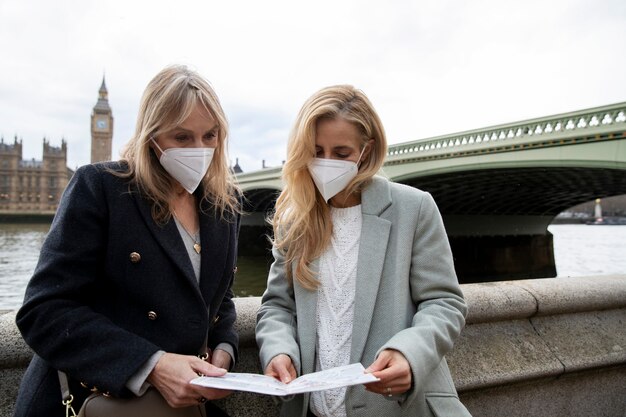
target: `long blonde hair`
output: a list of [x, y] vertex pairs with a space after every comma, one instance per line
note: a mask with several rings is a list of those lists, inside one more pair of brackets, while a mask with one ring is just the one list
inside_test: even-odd
[[369, 153], [363, 156], [357, 175], [347, 187], [349, 193], [358, 192], [379, 170], [383, 164], [387, 148], [385, 133], [380, 119], [369, 100], [363, 92], [349, 85], [339, 85], [325, 88], [317, 92], [305, 102], [297, 117], [289, 138], [286, 162], [283, 167], [282, 172], [284, 187], [276, 202], [274, 215], [270, 220], [273, 226], [274, 234], [273, 244], [285, 254], [288, 280], [292, 280], [292, 265], [295, 265], [295, 278], [303, 287], [311, 290], [317, 288], [319, 281], [310, 267], [311, 261], [319, 257], [329, 243], [333, 231], [329, 207], [318, 192], [306, 166], [316, 154], [316, 146], [315, 142], [317, 125], [320, 120], [342, 119], [353, 124], [361, 134], [363, 148], [371, 139], [372, 143]]
[[218, 139], [211, 164], [202, 181], [204, 193], [201, 200], [209, 200], [222, 218], [225, 212], [239, 212], [239, 189], [228, 166], [227, 145], [226, 141], [228, 130], [227, 120], [217, 96], [208, 82], [196, 72], [182, 65], [175, 65], [164, 68], [148, 83], [142, 97], [134, 135], [122, 149], [121, 154], [122, 161], [128, 165], [128, 171], [120, 175], [129, 178], [152, 203], [152, 216], [158, 223], [165, 223], [171, 218], [169, 200], [172, 189], [172, 180], [168, 173], [164, 170], [150, 145], [150, 139], [175, 128], [184, 122], [199, 102], [218, 124]]

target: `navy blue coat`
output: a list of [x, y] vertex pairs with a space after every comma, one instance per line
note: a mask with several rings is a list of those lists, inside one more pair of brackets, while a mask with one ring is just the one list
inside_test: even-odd
[[199, 352], [207, 336], [210, 349], [223, 342], [231, 344], [237, 353], [238, 338], [233, 326], [236, 316], [231, 289], [234, 276], [240, 215], [230, 214], [222, 220], [206, 202], [200, 212], [201, 258], [201, 278], [198, 286], [191, 262], [179, 232], [173, 220], [164, 225], [156, 224], [151, 215], [151, 204], [128, 181], [112, 174], [106, 169], [125, 170], [118, 162], [79, 167], [68, 185], [41, 251], [39, 261], [27, 288], [24, 303], [17, 315], [17, 324], [26, 342], [34, 350], [35, 355], [24, 376], [17, 399], [15, 416], [50, 416], [63, 414], [57, 368], [68, 373], [76, 411], [89, 392], [78, 381], [118, 396], [131, 395], [125, 386], [128, 379], [158, 350], [193, 355]]

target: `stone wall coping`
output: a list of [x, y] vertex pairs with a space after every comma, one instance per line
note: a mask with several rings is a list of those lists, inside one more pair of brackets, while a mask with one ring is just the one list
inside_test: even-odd
[[598, 275], [600, 276], [566, 277], [505, 281], [487, 283], [465, 284], [461, 286], [469, 307], [468, 324], [532, 318], [530, 317], [622, 308], [626, 307], [626, 275]]
[[[546, 278], [471, 284], [462, 284], [461, 287], [469, 307], [467, 324], [471, 324], [523, 319], [539, 316], [621, 308], [626, 307], [626, 275], [601, 275], [599, 276]], [[249, 346], [254, 343], [254, 320], [261, 301], [261, 297], [235, 298], [238, 314], [237, 327], [242, 345]]]

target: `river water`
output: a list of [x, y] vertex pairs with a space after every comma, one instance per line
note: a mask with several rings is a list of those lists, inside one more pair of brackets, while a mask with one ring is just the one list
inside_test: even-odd
[[[626, 274], [626, 226], [552, 225], [548, 229], [553, 234], [556, 268], [559, 277], [613, 274]], [[21, 305], [26, 285], [35, 267], [41, 246], [49, 228], [49, 224], [0, 224], [0, 310], [15, 309]], [[263, 257], [248, 257], [240, 256], [238, 260], [238, 270], [234, 291], [237, 296], [250, 296], [261, 295], [264, 289], [270, 261]]]

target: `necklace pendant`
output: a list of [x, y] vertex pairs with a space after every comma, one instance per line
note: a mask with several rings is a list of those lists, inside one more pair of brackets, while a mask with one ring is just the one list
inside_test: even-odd
[[196, 253], [200, 254], [201, 248], [200, 244], [198, 243], [194, 243], [193, 247], [196, 252]]

